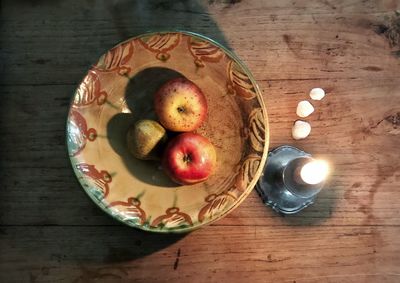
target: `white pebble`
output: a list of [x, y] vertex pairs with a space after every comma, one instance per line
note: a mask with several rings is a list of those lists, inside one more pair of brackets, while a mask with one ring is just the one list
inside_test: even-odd
[[292, 137], [297, 140], [306, 138], [310, 133], [311, 131], [311, 125], [307, 122], [299, 120], [297, 120], [294, 124], [292, 130]]
[[303, 118], [308, 116], [312, 113], [314, 112], [314, 108], [310, 102], [304, 100], [304, 101], [299, 102], [297, 108], [296, 113], [298, 116]]
[[310, 97], [314, 100], [321, 100], [323, 99], [325, 95], [325, 91], [321, 88], [313, 88], [310, 92]]

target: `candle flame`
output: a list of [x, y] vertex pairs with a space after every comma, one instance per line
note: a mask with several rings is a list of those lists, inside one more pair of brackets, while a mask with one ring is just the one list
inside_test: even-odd
[[305, 183], [313, 185], [318, 184], [325, 180], [329, 172], [329, 167], [327, 162], [322, 160], [314, 160], [307, 163], [301, 168], [300, 172], [300, 176], [301, 178]]

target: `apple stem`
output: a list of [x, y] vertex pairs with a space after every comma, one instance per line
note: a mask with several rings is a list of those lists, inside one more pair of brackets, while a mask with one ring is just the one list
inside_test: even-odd
[[181, 113], [185, 111], [186, 110], [182, 107], [178, 107], [177, 109], [179, 113]]
[[190, 163], [191, 161], [191, 155], [189, 154], [185, 154], [183, 158], [183, 161], [186, 163]]

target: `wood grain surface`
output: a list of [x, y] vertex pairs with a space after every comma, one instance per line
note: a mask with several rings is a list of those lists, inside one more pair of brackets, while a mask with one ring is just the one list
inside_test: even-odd
[[[400, 0], [369, 1], [343, 0], [300, 1], [226, 0], [192, 1], [186, 0], [170, 1], [160, 0], [66, 1], [56, 0], [1, 1], [0, 35], [0, 282], [334, 282], [400, 282], [400, 14]], [[86, 196], [73, 175], [65, 149], [65, 123], [71, 95], [90, 65], [104, 52], [120, 41], [144, 32], [164, 29], [178, 29], [199, 32], [228, 46], [248, 65], [262, 89], [269, 113], [271, 148], [284, 144], [294, 145], [329, 161], [333, 167], [332, 176], [313, 206], [296, 215], [283, 218], [264, 205], [254, 191], [237, 210], [214, 224], [186, 235], [154, 235], [123, 226], [100, 211]], [[328, 95], [314, 105], [316, 110], [307, 120], [313, 125], [311, 134], [306, 140], [294, 141], [291, 137], [291, 128], [296, 118], [295, 110], [298, 102], [307, 98], [312, 87], [323, 87]]]

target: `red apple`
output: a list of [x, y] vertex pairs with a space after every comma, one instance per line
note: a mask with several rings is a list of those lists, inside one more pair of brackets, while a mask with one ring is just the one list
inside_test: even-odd
[[165, 83], [156, 93], [154, 103], [156, 113], [162, 125], [166, 128], [172, 131], [183, 132], [189, 132], [194, 130], [200, 126], [205, 119], [207, 114], [207, 102], [205, 97], [199, 87], [189, 80], [185, 78], [175, 78]]
[[190, 133], [182, 133], [171, 140], [164, 152], [162, 161], [163, 167], [172, 180], [180, 184], [185, 185], [197, 183], [206, 180], [213, 172], [216, 166], [216, 153], [213, 145], [208, 139], [198, 134]]

